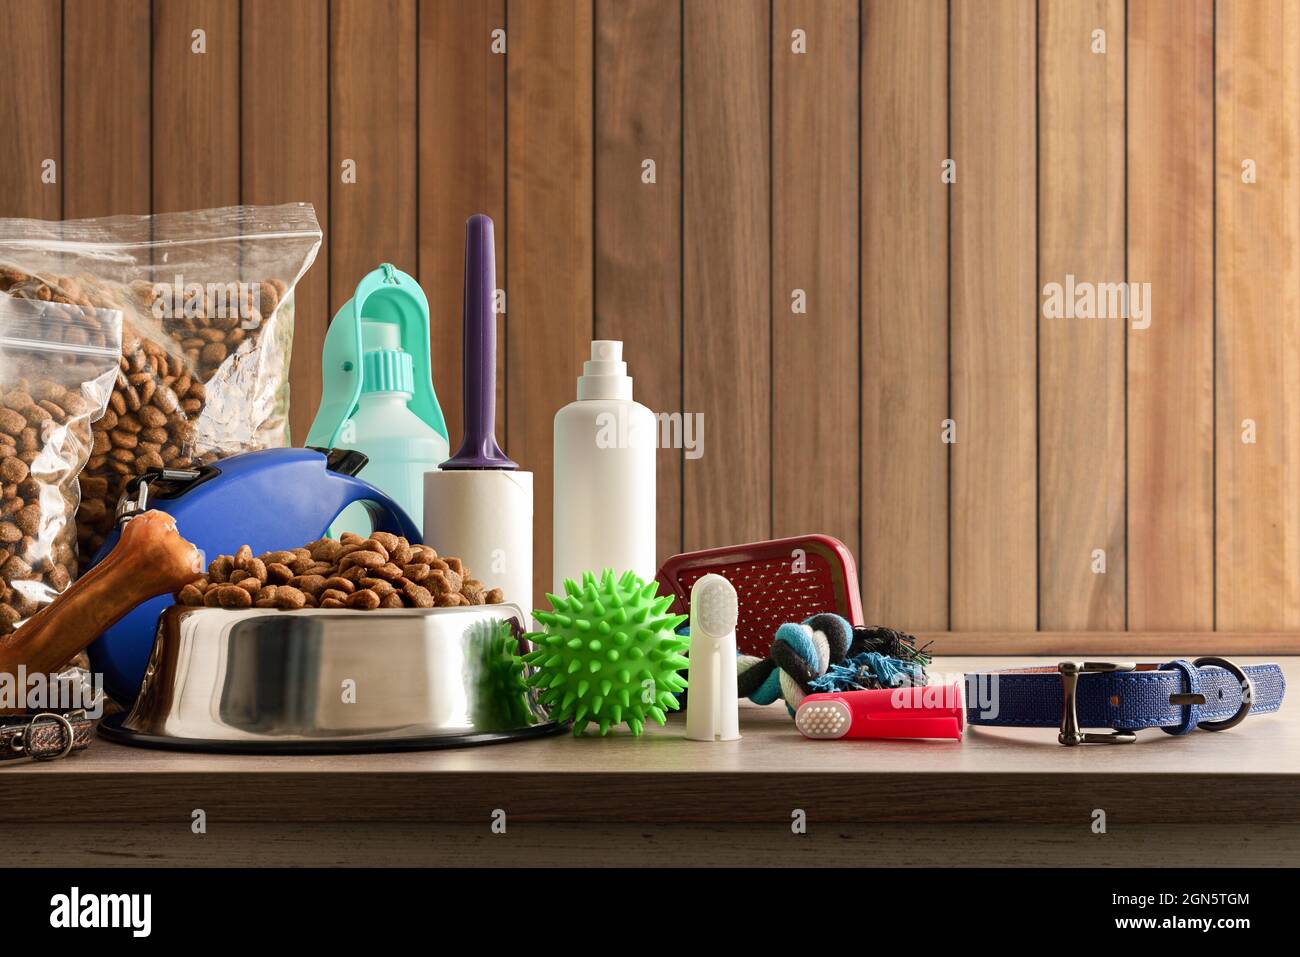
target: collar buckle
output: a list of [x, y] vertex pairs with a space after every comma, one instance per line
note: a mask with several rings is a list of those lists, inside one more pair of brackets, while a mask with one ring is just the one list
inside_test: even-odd
[[1130, 744], [1136, 742], [1136, 735], [1131, 732], [1115, 730], [1108, 732], [1080, 732], [1077, 709], [1077, 689], [1080, 675], [1091, 673], [1107, 673], [1136, 671], [1136, 663], [1062, 661], [1056, 667], [1061, 677], [1062, 693], [1062, 713], [1060, 731], [1058, 738], [1059, 743], [1065, 746], [1075, 746], [1081, 744]]
[[[8, 754], [4, 754], [0, 757], [24, 757], [37, 761], [55, 760], [67, 756], [76, 746], [76, 730], [72, 722], [76, 720], [84, 720], [84, 712], [80, 711], [67, 714], [45, 711], [31, 716], [20, 724], [10, 724], [6, 729]], [[53, 724], [62, 728], [62, 742], [55, 747], [47, 749], [39, 747], [34, 734], [41, 722]]]

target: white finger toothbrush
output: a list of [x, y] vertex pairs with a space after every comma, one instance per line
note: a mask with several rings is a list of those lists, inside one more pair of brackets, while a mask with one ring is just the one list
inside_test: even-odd
[[692, 586], [690, 605], [690, 661], [686, 737], [692, 741], [739, 740], [736, 659], [736, 626], [738, 618], [738, 601], [735, 589], [724, 576], [708, 573]]

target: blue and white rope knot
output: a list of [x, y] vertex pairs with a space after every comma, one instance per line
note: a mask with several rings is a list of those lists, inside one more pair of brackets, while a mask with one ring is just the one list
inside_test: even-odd
[[925, 685], [928, 681], [925, 669], [930, 657], [915, 647], [915, 638], [893, 629], [878, 627], [853, 627], [844, 617], [830, 612], [811, 616], [803, 622], [779, 625], [769, 655], [765, 658], [743, 655], [738, 657], [738, 694], [764, 706], [784, 699], [791, 716], [806, 695], [814, 693]]

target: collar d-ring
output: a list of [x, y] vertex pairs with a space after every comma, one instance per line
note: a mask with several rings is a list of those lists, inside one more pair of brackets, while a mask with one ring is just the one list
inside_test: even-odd
[[1240, 666], [1226, 658], [1215, 656], [1203, 656], [1193, 660], [1192, 664], [1198, 668], [1206, 664], [1218, 666], [1230, 672], [1241, 684], [1242, 703], [1238, 710], [1232, 717], [1219, 721], [1203, 721], [1198, 724], [1198, 728], [1210, 731], [1222, 731], [1232, 728], [1244, 721], [1250, 711], [1253, 704], [1255, 690], [1253, 682]]

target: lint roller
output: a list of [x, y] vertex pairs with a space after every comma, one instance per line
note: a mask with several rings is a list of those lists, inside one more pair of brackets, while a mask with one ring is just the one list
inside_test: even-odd
[[442, 553], [460, 556], [473, 575], [487, 586], [502, 588], [505, 600], [524, 609], [532, 609], [533, 476], [502, 453], [495, 436], [496, 368], [496, 323], [493, 305], [496, 285], [493, 222], [487, 215], [477, 214], [467, 220], [464, 266], [463, 328], [463, 387], [464, 437], [457, 453], [424, 476], [424, 542]]
[[961, 684], [858, 690], [806, 695], [795, 713], [796, 728], [806, 737], [812, 739], [927, 738], [961, 739], [964, 723]]
[[717, 574], [709, 574], [700, 578], [692, 587], [690, 613], [689, 688], [687, 703], [687, 739], [702, 741], [726, 741], [739, 739], [738, 714], [736, 627], [738, 616], [737, 591], [726, 578]]

